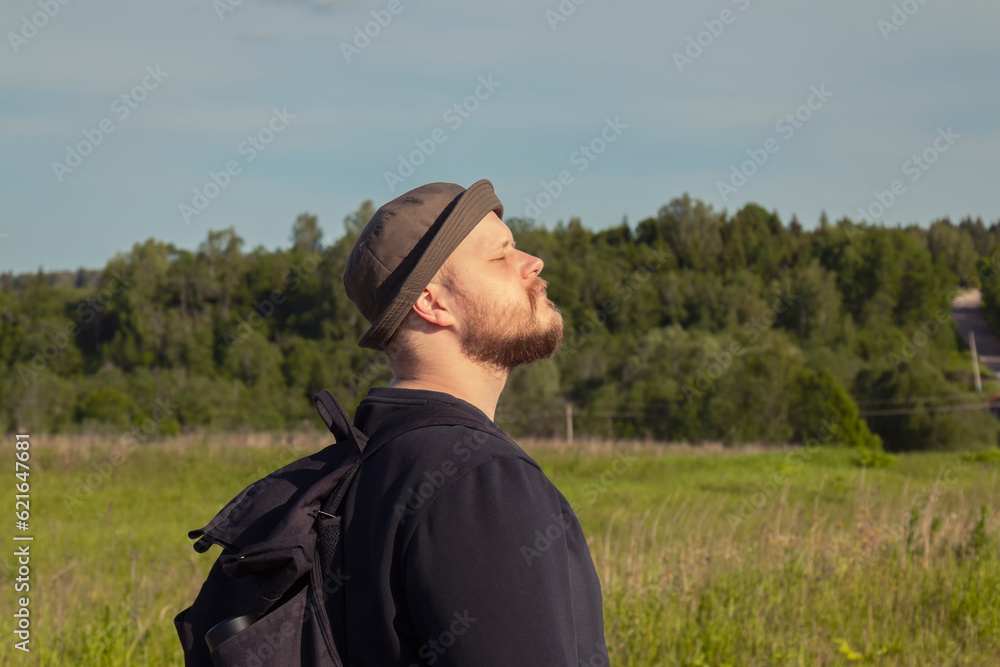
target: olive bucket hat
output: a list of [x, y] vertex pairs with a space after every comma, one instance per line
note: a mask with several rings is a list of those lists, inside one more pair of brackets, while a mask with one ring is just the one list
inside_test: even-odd
[[454, 250], [480, 221], [492, 211], [502, 218], [503, 209], [490, 180], [478, 180], [467, 189], [452, 183], [432, 183], [415, 188], [380, 207], [365, 227], [349, 254], [343, 279], [347, 295], [372, 326], [358, 340], [358, 346], [382, 350], [419, 296]]

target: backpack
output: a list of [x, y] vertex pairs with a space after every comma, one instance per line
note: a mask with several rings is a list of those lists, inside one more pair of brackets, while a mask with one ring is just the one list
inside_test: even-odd
[[482, 430], [484, 426], [459, 409], [428, 405], [418, 418], [397, 422], [367, 436], [352, 423], [329, 391], [325, 390], [314, 396], [314, 405], [337, 442], [289, 464], [252, 483], [229, 502], [205, 527], [188, 532], [196, 552], [203, 553], [216, 543], [223, 548], [193, 604], [176, 615], [174, 622], [183, 650], [186, 667], [260, 667], [264, 665], [332, 667], [346, 666], [346, 600], [341, 533], [341, 505], [361, 464], [388, 442], [413, 429], [436, 425], [462, 425]]

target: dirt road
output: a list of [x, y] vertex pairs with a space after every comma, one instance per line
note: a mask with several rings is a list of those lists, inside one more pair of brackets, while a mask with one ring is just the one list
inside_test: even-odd
[[980, 290], [974, 289], [957, 296], [952, 303], [952, 316], [956, 323], [960, 335], [967, 343], [970, 330], [974, 333], [977, 350], [981, 367], [985, 367], [995, 374], [1000, 374], [1000, 338], [992, 330], [987, 323], [980, 310], [981, 302], [981, 295]]

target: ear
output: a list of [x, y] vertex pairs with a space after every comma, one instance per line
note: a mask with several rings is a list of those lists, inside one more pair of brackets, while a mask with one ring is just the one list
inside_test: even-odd
[[439, 327], [449, 327], [455, 324], [452, 295], [439, 283], [432, 281], [423, 291], [412, 307], [412, 312], [416, 313], [422, 320]]

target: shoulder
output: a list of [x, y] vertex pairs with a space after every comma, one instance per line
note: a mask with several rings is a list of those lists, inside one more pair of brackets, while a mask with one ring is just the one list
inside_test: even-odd
[[539, 470], [539, 466], [531, 457], [496, 426], [487, 424], [475, 427], [462, 424], [438, 424], [415, 429], [399, 436], [385, 446], [373, 458], [393, 458], [397, 465], [405, 467], [448, 469], [447, 474], [457, 477], [481, 465], [492, 461], [509, 459], [520, 461]]
[[[436, 456], [419, 459], [419, 463], [409, 469], [394, 507], [404, 533], [408, 536], [422, 525], [432, 525], [435, 533], [455, 531], [464, 532], [474, 525], [480, 530], [503, 532], [502, 524], [509, 522], [518, 524], [562, 510], [563, 497], [533, 459], [517, 447], [499, 438], [480, 441], [462, 439], [460, 448], [443, 448]], [[463, 438], [474, 434], [464, 432]]]
[[[435, 579], [434, 571], [441, 568], [454, 574], [461, 571], [481, 572], [483, 567], [505, 573], [508, 581], [523, 575], [523, 566], [532, 566], [536, 556], [558, 544], [563, 552], [586, 544], [574, 512], [561, 493], [537, 466], [515, 457], [503, 457], [482, 461], [449, 479], [441, 475], [425, 476], [418, 486], [410, 487], [396, 508], [399, 519], [401, 554], [409, 572], [421, 571]], [[565, 567], [565, 560], [547, 558], [543, 569]]]
[[359, 471], [358, 493], [364, 494], [364, 504], [378, 512], [391, 512], [400, 523], [412, 527], [442, 495], [468, 498], [469, 495], [495, 497], [500, 488], [551, 487], [550, 483], [534, 460], [495, 425], [485, 423], [477, 426], [444, 423], [425, 426], [408, 431], [387, 442], [366, 461]]
[[422, 427], [405, 433], [384, 446], [371, 460], [379, 469], [400, 522], [412, 527], [429, 514], [441, 514], [442, 505], [483, 503], [487, 506], [519, 507], [536, 503], [544, 497], [547, 505], [559, 497], [558, 491], [533, 459], [495, 425], [485, 424], [480, 428], [458, 424], [445, 424]]

